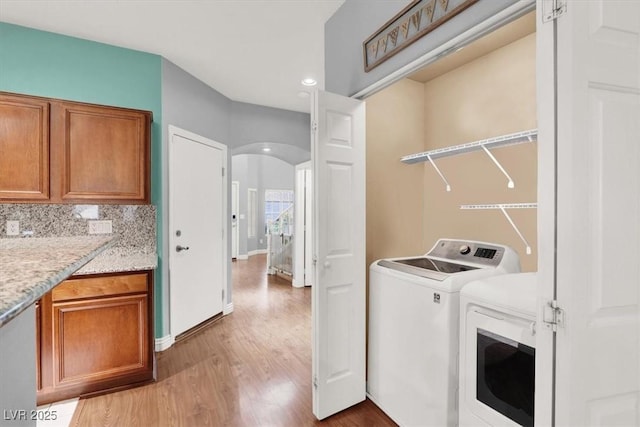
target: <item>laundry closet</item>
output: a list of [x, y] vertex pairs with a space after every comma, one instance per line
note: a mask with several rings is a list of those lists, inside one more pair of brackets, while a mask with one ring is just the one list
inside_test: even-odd
[[[441, 157], [409, 164], [401, 162], [401, 158], [413, 154], [471, 143], [536, 129], [536, 55], [535, 12], [531, 12], [475, 41], [463, 48], [440, 59], [400, 81], [367, 98], [366, 156], [367, 162], [367, 265], [379, 258], [424, 254], [440, 238], [465, 239], [499, 243], [512, 247], [519, 255], [523, 271], [536, 271], [538, 258], [536, 239], [537, 155], [536, 132], [528, 132], [516, 142], [489, 149], [489, 154], [479, 145], [472, 151], [453, 152]], [[510, 205], [504, 212], [497, 205]]]

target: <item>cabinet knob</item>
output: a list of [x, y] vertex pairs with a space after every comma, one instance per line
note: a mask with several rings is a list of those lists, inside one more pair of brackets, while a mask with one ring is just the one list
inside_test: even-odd
[[190, 249], [188, 248], [190, 247], [186, 246], [177, 245], [176, 248], [176, 252], [186, 251]]

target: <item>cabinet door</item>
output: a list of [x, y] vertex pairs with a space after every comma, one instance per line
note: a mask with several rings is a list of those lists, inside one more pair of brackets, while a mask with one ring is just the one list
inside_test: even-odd
[[147, 295], [129, 295], [124, 296], [65, 302], [53, 304], [53, 327], [54, 359], [54, 387], [81, 385], [82, 392], [96, 391], [92, 384], [127, 377], [126, 383], [132, 382], [132, 376], [139, 374], [146, 375], [151, 369], [147, 324]]
[[40, 300], [40, 386], [37, 395], [39, 405], [99, 392], [141, 384], [154, 379], [153, 306], [153, 279], [151, 271], [76, 276], [64, 281]]
[[148, 203], [150, 182], [150, 114], [140, 111], [67, 102], [57, 102], [52, 104], [52, 141], [55, 152], [53, 167], [62, 172], [54, 178], [60, 181], [55, 183], [61, 190], [61, 201], [78, 202], [93, 200], [112, 203]]
[[0, 94], [0, 201], [8, 201], [47, 200], [49, 196], [49, 102], [36, 98]]

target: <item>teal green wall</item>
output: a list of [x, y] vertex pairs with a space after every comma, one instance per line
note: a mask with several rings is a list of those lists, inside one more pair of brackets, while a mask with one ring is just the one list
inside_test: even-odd
[[[156, 55], [36, 30], [0, 22], [0, 91], [10, 92], [153, 111], [152, 138], [152, 203], [157, 206], [158, 216], [157, 224], [162, 224], [161, 181], [162, 102], [161, 57]], [[164, 336], [162, 317], [162, 286], [160, 274], [155, 274], [155, 336], [160, 337]], [[162, 228], [158, 225], [158, 252], [162, 247]]]

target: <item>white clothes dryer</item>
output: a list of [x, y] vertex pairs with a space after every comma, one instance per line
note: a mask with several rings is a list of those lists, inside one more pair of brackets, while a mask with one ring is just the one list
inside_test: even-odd
[[440, 239], [428, 254], [415, 257], [380, 260], [371, 264], [369, 282], [368, 367], [367, 391], [370, 399], [398, 424], [405, 426], [451, 426], [457, 424], [458, 353], [459, 329], [459, 291], [467, 282], [481, 278], [520, 271], [519, 257], [511, 248], [498, 244], [447, 239]]
[[459, 399], [460, 405], [459, 426], [534, 426], [536, 301], [536, 273], [522, 273], [498, 276], [468, 283], [461, 292], [460, 321], [460, 382]]

